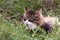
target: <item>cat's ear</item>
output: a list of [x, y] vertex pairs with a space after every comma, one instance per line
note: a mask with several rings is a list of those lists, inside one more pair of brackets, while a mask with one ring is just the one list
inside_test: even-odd
[[22, 18], [26, 19], [28, 17], [26, 16], [28, 11], [29, 11], [31, 10], [27, 7], [25, 7], [24, 10], [24, 17]]
[[42, 13], [42, 9], [39, 9], [34, 12], [39, 15], [40, 15], [40, 18], [44, 18], [44, 17]]
[[37, 13], [42, 14], [42, 9], [38, 9], [34, 12]]
[[39, 12], [39, 14], [42, 14], [42, 9], [40, 9]]
[[24, 10], [24, 12], [26, 12], [30, 10], [28, 7], [25, 7]]

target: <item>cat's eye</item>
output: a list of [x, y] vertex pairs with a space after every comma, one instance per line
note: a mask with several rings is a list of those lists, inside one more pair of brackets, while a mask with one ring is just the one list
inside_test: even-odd
[[27, 20], [31, 22], [33, 21], [31, 20]]
[[26, 21], [26, 19], [23, 20]]

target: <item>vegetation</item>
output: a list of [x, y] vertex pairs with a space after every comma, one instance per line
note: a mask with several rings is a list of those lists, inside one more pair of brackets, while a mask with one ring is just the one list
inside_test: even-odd
[[[25, 30], [25, 26], [20, 21], [18, 21], [19, 20], [19, 16], [18, 15], [20, 15], [20, 16], [24, 13], [24, 8], [26, 6], [29, 7], [30, 9], [34, 10], [35, 8], [38, 8], [38, 7], [35, 7], [35, 5], [40, 4], [40, 6], [39, 7], [44, 7], [42, 3], [42, 0], [30, 0], [30, 1], [27, 1], [27, 0], [0, 0], [0, 40], [60, 40], [60, 29], [59, 26], [56, 25], [53, 26], [54, 27], [53, 33], [51, 33], [47, 35], [45, 34], [45, 31], [43, 30], [40, 32], [39, 33], [33, 33], [31, 34], [31, 32], [29, 31], [28, 32]], [[50, 16], [58, 16], [60, 18], [60, 15], [59, 14], [60, 14], [60, 1], [58, 0], [55, 1], [58, 3], [58, 8], [55, 9], [55, 8], [52, 7], [52, 9], [53, 11], [51, 12], [51, 14], [49, 14], [49, 12], [48, 11], [46, 12], [46, 9], [45, 10], [43, 10], [43, 14], [44, 16], [50, 15]], [[14, 17], [14, 18], [10, 19], [10, 17]], [[35, 8], [32, 7], [35, 7]], [[17, 15], [17, 14], [19, 14]], [[44, 8], [43, 8], [44, 9]]]

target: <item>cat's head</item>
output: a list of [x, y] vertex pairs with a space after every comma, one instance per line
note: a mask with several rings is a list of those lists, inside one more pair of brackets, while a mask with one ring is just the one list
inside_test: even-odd
[[40, 21], [41, 19], [42, 13], [42, 9], [38, 9], [34, 11], [35, 10], [30, 10], [30, 9], [26, 7], [24, 10], [24, 20], [26, 21], [28, 18], [28, 21], [34, 22], [35, 21]]

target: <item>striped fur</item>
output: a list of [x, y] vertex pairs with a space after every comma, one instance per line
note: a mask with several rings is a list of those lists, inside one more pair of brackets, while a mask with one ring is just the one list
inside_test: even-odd
[[[53, 29], [51, 25], [47, 22], [45, 22], [44, 17], [42, 14], [42, 9], [34, 11], [27, 9], [26, 8], [24, 15], [23, 19], [24, 19], [25, 22], [27, 20], [33, 24], [35, 23], [35, 24], [40, 26], [40, 28], [42, 28], [46, 31], [46, 35], [48, 32], [52, 32]], [[29, 27], [29, 29], [30, 29], [30, 28]]]

